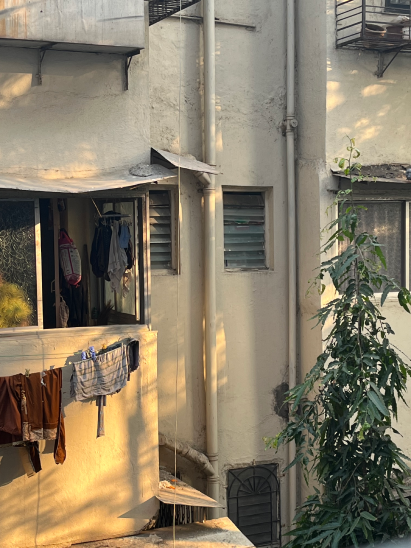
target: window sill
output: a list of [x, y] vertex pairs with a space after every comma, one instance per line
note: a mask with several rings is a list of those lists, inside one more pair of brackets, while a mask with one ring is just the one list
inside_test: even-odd
[[272, 272], [275, 270], [268, 268], [247, 268], [243, 267], [245, 268], [226, 268], [225, 267], [224, 272], [229, 273], [239, 273], [243, 272], [247, 273], [265, 273]]
[[177, 270], [171, 269], [160, 269], [156, 270], [151, 270], [151, 275], [152, 277], [159, 276], [174, 276], [178, 275], [178, 274]]
[[12, 328], [0, 329], [0, 338], [35, 337], [40, 339], [53, 338], [63, 333], [65, 338], [72, 337], [78, 337], [82, 335], [90, 335], [91, 337], [100, 335], [111, 334], [117, 334], [120, 332], [125, 334], [131, 332], [134, 337], [136, 333], [141, 332], [141, 333], [149, 331], [148, 326], [140, 324], [128, 325], [125, 324], [121, 325], [97, 326], [67, 328], [43, 329], [33, 328]]

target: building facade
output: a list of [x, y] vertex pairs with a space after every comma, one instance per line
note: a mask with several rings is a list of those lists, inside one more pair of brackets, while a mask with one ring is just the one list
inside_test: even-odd
[[[323, 333], [308, 321], [322, 303], [319, 296], [305, 294], [314, 269], [319, 265], [320, 231], [327, 221], [326, 211], [342, 182], [332, 172], [334, 158], [345, 152], [345, 134], [355, 137], [365, 165], [407, 165], [407, 43], [406, 18], [387, 39], [387, 27], [399, 16], [407, 18], [408, 2], [374, 0], [372, 14], [362, 17], [363, 2], [355, 0], [357, 35], [349, 45], [334, 0], [215, 1], [215, 90], [210, 96], [210, 51], [204, 19], [211, 2], [183, 2], [168, 10], [161, 1], [117, 2], [72, 0], [55, 13], [54, 3], [43, 0], [30, 6], [6, 1], [0, 12], [0, 59], [1, 141], [0, 198], [1, 219], [0, 296], [13, 285], [23, 290], [27, 315], [2, 322], [0, 333], [0, 380], [63, 368], [61, 399], [66, 428], [66, 463], [55, 466], [51, 440], [38, 440], [43, 471], [27, 475], [27, 447], [0, 447], [1, 546], [16, 547], [80, 542], [136, 533], [148, 525], [158, 510], [159, 465], [204, 493], [211, 486], [221, 505], [219, 515], [228, 515], [256, 545], [277, 545], [290, 520], [294, 502], [306, 494], [304, 487], [282, 472], [289, 459], [288, 451], [266, 451], [263, 437], [276, 435], [287, 422], [287, 410], [283, 403], [290, 379], [290, 318], [296, 319], [297, 381], [310, 369], [321, 350]], [[85, 402], [73, 400], [71, 374], [82, 353], [93, 345], [96, 351], [119, 342], [125, 344], [137, 340], [140, 366], [120, 393], [106, 399], [105, 436], [96, 437], [98, 409], [92, 399]], [[379, 230], [403, 284], [409, 284], [409, 192], [405, 183], [381, 177], [377, 186], [363, 188], [356, 198], [372, 203], [369, 227]], [[119, 222], [135, 255], [127, 269], [128, 292], [115, 291], [90, 257], [97, 244], [96, 231], [116, 227]], [[216, 401], [206, 397], [210, 340], [209, 230], [210, 214], [215, 221], [215, 311]], [[82, 283], [81, 312], [59, 264], [62, 230], [75, 242], [81, 259]], [[296, 242], [289, 242], [287, 133], [294, 135], [296, 176]], [[390, 296], [384, 308], [396, 332], [395, 343], [409, 356], [407, 331], [410, 320]], [[295, 28], [296, 122], [286, 113], [292, 58], [289, 29]], [[206, 474], [197, 459], [178, 454], [175, 469], [174, 440], [208, 457], [218, 474]], [[297, 267], [297, 308], [288, 307], [292, 280], [288, 260], [294, 253]], [[401, 446], [410, 454], [406, 407], [400, 413]], [[210, 160], [207, 137], [215, 129], [215, 161]], [[210, 99], [215, 102], [215, 128], [206, 115]], [[210, 181], [215, 181], [215, 213], [209, 204]], [[216, 433], [210, 453], [210, 416]]]

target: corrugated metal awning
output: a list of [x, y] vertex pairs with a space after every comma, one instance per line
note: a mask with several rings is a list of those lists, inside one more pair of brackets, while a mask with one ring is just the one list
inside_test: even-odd
[[120, 172], [91, 177], [79, 178], [62, 178], [48, 179], [36, 177], [25, 178], [13, 175], [0, 175], [0, 190], [18, 190], [23, 191], [65, 194], [77, 194], [90, 193], [109, 190], [129, 188], [176, 177], [175, 173], [164, 167], [159, 165], [151, 165], [151, 175], [144, 177], [131, 175], [128, 171], [124, 170]]
[[156, 498], [165, 504], [173, 505], [175, 504], [194, 507], [223, 507], [213, 499], [207, 496], [186, 484], [181, 485], [182, 483], [178, 479], [176, 484], [170, 484], [170, 486], [163, 486], [161, 485], [169, 482], [160, 482], [159, 493]]
[[219, 174], [219, 172], [216, 168], [205, 163], [201, 162], [197, 160], [193, 157], [187, 157], [183, 156], [159, 149], [153, 148], [152, 146], [152, 161], [161, 162], [162, 160], [166, 162], [168, 167], [172, 168], [172, 166], [197, 172], [204, 173], [215, 174]]
[[213, 507], [224, 508], [218, 502], [180, 480], [176, 479], [173, 475], [162, 469], [160, 469], [160, 474], [159, 493], [156, 498], [165, 504], [175, 505], [173, 504], [195, 507]]

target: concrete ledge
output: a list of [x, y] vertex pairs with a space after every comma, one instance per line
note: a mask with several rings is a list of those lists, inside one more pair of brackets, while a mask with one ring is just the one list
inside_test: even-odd
[[157, 546], [161, 548], [197, 548], [248, 548], [254, 546], [237, 528], [228, 518], [219, 518], [221, 519], [211, 520], [204, 523], [198, 523], [181, 526], [177, 526], [175, 530], [176, 543], [173, 543], [173, 528], [171, 527], [149, 531], [137, 536], [127, 537], [76, 545], [77, 548], [145, 548], [148, 546]]

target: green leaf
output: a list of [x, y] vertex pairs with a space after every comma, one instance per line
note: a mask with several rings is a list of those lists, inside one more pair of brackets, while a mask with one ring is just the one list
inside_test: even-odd
[[385, 416], [389, 416], [389, 412], [385, 405], [382, 402], [378, 396], [375, 392], [370, 390], [367, 395], [368, 397], [379, 411]]
[[386, 260], [382, 252], [380, 247], [378, 246], [377, 246], [374, 248], [376, 253], [379, 258], [385, 269], [387, 268]]
[[392, 288], [392, 286], [387, 284], [382, 294], [381, 299], [381, 306], [383, 306], [386, 299], [389, 293]]
[[366, 511], [362, 511], [360, 515], [364, 518], [368, 520], [369, 521], [377, 521], [377, 518], [372, 515], [368, 512]]

